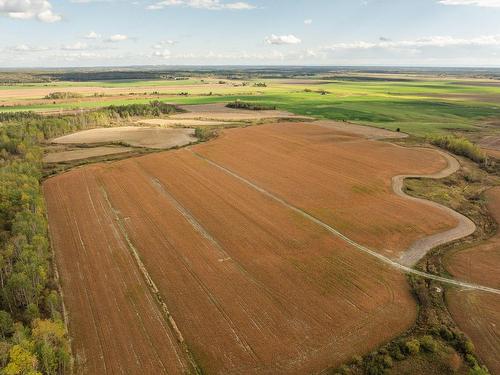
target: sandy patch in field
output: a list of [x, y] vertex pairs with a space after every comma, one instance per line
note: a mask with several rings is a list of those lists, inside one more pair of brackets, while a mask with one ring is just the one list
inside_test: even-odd
[[125, 147], [104, 147], [86, 148], [66, 151], [56, 152], [50, 153], [44, 156], [43, 162], [48, 163], [53, 163], [69, 161], [85, 159], [93, 157], [109, 155], [123, 153], [130, 151], [132, 149]]
[[188, 119], [146, 119], [137, 121], [137, 123], [149, 125], [157, 125], [169, 127], [170, 126], [196, 127], [201, 126], [213, 126], [226, 125], [231, 122], [215, 121], [208, 121]]
[[307, 118], [304, 116], [298, 116], [286, 111], [270, 110], [258, 111], [227, 108], [225, 103], [217, 103], [215, 104], [191, 105], [185, 105], [179, 107], [189, 112], [185, 113], [177, 114], [170, 116], [171, 119], [204, 119], [226, 121], [248, 121], [275, 118]]
[[179, 129], [139, 127], [127, 126], [126, 127], [108, 128], [100, 128], [82, 131], [53, 139], [52, 142], [58, 144], [89, 144], [119, 142], [123, 142], [135, 147], [162, 148], [169, 148], [186, 145], [195, 141], [194, 133], [194, 129]]
[[[447, 299], [451, 312], [458, 325], [470, 336], [480, 356], [493, 373], [500, 373], [500, 296], [479, 292], [451, 290]], [[445, 258], [445, 265], [452, 275], [459, 279], [500, 289], [500, 273], [498, 268], [500, 263], [500, 232], [494, 236], [481, 244], [451, 254]], [[500, 223], [500, 187], [496, 187], [486, 192], [486, 196], [488, 200], [488, 207], [495, 220]]]

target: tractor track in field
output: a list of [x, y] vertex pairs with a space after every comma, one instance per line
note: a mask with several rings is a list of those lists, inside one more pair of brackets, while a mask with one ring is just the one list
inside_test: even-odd
[[[472, 283], [465, 282], [428, 273], [414, 269], [407, 265], [391, 259], [354, 241], [331, 226], [303, 210], [293, 205], [282, 198], [257, 185], [253, 182], [239, 175], [233, 171], [217, 163], [187, 147], [187, 149], [197, 157], [237, 179], [270, 198], [318, 225], [358, 250], [367, 254], [375, 258], [389, 266], [405, 273], [410, 274], [437, 281], [458, 287], [486, 292], [500, 295], [500, 289], [493, 288]], [[401, 175], [393, 178], [393, 188], [396, 193], [406, 198], [413, 199], [442, 208], [454, 212], [454, 216], [459, 215], [468, 220], [471, 220], [464, 216], [444, 206], [425, 200], [408, 196], [402, 190], [402, 185], [404, 178], [411, 177], [421, 177], [440, 178], [445, 177], [453, 173], [458, 169], [459, 165], [457, 160], [444, 152], [440, 152], [448, 160], [448, 166], [440, 172], [430, 175]], [[448, 242], [443, 239], [453, 237], [448, 231], [440, 233], [441, 237], [434, 238], [430, 243], [442, 244]], [[422, 240], [417, 240], [409, 249], [415, 248], [418, 250], [411, 254], [420, 254], [423, 247]], [[452, 240], [464, 237], [464, 235], [452, 239]], [[466, 231], [459, 230], [463, 235]], [[439, 238], [443, 240], [442, 242], [438, 242]], [[408, 256], [410, 260], [413, 257]]]

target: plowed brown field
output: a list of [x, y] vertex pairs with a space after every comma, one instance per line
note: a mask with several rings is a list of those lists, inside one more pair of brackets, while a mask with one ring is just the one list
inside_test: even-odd
[[395, 259], [414, 241], [427, 235], [446, 230], [456, 226], [457, 221], [437, 208], [429, 207], [422, 209], [422, 205], [394, 194], [391, 185], [391, 176], [403, 174], [431, 174], [446, 167], [446, 160], [432, 150], [402, 148], [388, 143], [367, 140], [354, 134], [316, 126], [312, 123], [308, 125], [289, 123], [230, 130], [217, 140], [193, 148], [199, 153], [263, 187], [332, 226], [356, 241]]
[[[447, 301], [451, 312], [457, 323], [472, 339], [481, 357], [493, 373], [500, 374], [500, 300], [499, 296], [485, 293], [468, 291], [451, 290], [448, 294]], [[479, 245], [457, 252], [446, 258], [446, 266], [453, 275], [460, 279], [500, 289], [500, 273], [498, 269], [500, 262], [500, 233], [493, 237]], [[486, 194], [489, 209], [496, 221], [500, 223], [500, 187], [489, 190]]]
[[[45, 185], [51, 228], [77, 355], [83, 351], [91, 364], [114, 363], [122, 359], [128, 373], [138, 372], [129, 354], [113, 349], [122, 342], [137, 346], [135, 358], [156, 356], [158, 361], [178, 354], [167, 325], [147, 294], [147, 289], [141, 280], [131, 252], [136, 251], [159, 291], [198, 365], [208, 373], [238, 374], [265, 373], [305, 374], [338, 365], [355, 355], [367, 352], [409, 327], [415, 319], [415, 305], [404, 276], [329, 234], [326, 230], [197, 156], [189, 150], [180, 150], [78, 169], [48, 180]], [[357, 136], [317, 126], [290, 124], [265, 126], [228, 131], [217, 141], [193, 147], [193, 151], [209, 156], [255, 180], [300, 206], [319, 215], [371, 244], [390, 242], [396, 250], [403, 247], [394, 243], [411, 234], [415, 238], [451, 225], [439, 212], [420, 213], [416, 204], [409, 204], [389, 192], [392, 174], [434, 172], [445, 165], [434, 152], [412, 150], [361, 139]], [[100, 329], [94, 328], [92, 310], [99, 311]], [[139, 330], [138, 319], [142, 326], [157, 323], [158, 330]], [[103, 340], [107, 341], [106, 350], [94, 344]], [[180, 359], [167, 363], [182, 368]], [[347, 217], [338, 222], [339, 210]], [[155, 373], [166, 372], [159, 364]], [[163, 340], [171, 344], [157, 344]]]
[[64, 301], [69, 311], [72, 346], [77, 362], [77, 373], [94, 374], [114, 374], [181, 373], [189, 368], [182, 351], [143, 279], [128, 250], [126, 241], [120, 234], [109, 206], [97, 183], [95, 174], [86, 169], [81, 169], [76, 173], [68, 173], [49, 180], [43, 185], [50, 216], [50, 232], [64, 293]]

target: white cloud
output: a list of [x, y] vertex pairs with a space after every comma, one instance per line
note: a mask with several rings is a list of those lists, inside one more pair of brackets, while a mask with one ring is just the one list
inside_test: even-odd
[[449, 5], [470, 5], [482, 7], [500, 7], [500, 0], [440, 0], [439, 2], [440, 4]]
[[231, 10], [250, 10], [256, 7], [246, 2], [222, 2], [219, 0], [165, 0], [149, 5], [146, 9], [155, 10], [162, 9], [168, 7], [177, 6], [193, 8], [197, 9], [218, 10], [228, 9]]
[[171, 52], [169, 50], [165, 49], [164, 50], [158, 51], [154, 51], [153, 56], [155, 57], [159, 57], [165, 59], [169, 59], [171, 56]]
[[405, 49], [431, 47], [443, 48], [448, 47], [453, 47], [492, 46], [500, 46], [500, 35], [487, 35], [470, 38], [456, 38], [449, 36], [434, 36], [412, 40], [394, 41], [385, 38], [381, 38], [376, 42], [359, 41], [344, 43], [336, 43], [322, 48], [330, 51], [331, 50], [365, 49], [373, 49], [377, 48], [382, 49]]
[[18, 19], [36, 19], [42, 22], [51, 23], [59, 21], [63, 18], [60, 15], [56, 14], [52, 11], [52, 4], [47, 0], [0, 0], [0, 14], [6, 15], [11, 18]]
[[107, 41], [112, 42], [118, 42], [125, 41], [129, 39], [127, 35], [121, 34], [115, 34], [111, 36], [107, 39]]
[[154, 45], [153, 44], [153, 48], [159, 50], [159, 49], [163, 49], [168, 45], [172, 45], [176, 43], [175, 41], [171, 40], [162, 40], [164, 41], [160, 41]]
[[313, 22], [313, 20], [311, 19], [305, 19], [304, 22], [305, 25], [311, 25]]
[[64, 45], [61, 49], [63, 50], [72, 51], [76, 51], [85, 50], [89, 48], [90, 47], [86, 44], [88, 43], [78, 42], [76, 42], [76, 43], [68, 45]]
[[84, 36], [84, 38], [89, 39], [97, 39], [101, 38], [101, 35], [93, 31], [90, 31], [89, 33]]
[[21, 44], [10, 48], [9, 49], [16, 52], [39, 52], [48, 50], [48, 47], [38, 46], [30, 46], [25, 44]]
[[301, 40], [295, 36], [291, 34], [289, 35], [282, 35], [280, 36], [272, 34], [271, 36], [265, 38], [266, 43], [276, 45], [293, 44], [297, 44], [301, 43]]

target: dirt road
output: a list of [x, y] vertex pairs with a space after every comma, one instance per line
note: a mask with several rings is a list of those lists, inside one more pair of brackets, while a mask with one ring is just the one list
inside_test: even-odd
[[[480, 285], [460, 281], [439, 276], [416, 270], [391, 259], [354, 241], [343, 234], [334, 228], [303, 210], [287, 202], [283, 199], [266, 190], [247, 179], [241, 176], [221, 165], [188, 148], [192, 152], [198, 157], [202, 159], [255, 189], [270, 198], [278, 202], [316, 224], [322, 227], [335, 236], [341, 239], [355, 248], [379, 260], [392, 267], [409, 274], [413, 274], [421, 277], [468, 289], [477, 290], [500, 295], [500, 290]], [[432, 176], [444, 173], [442, 171]], [[444, 171], [450, 170], [448, 166]]]

